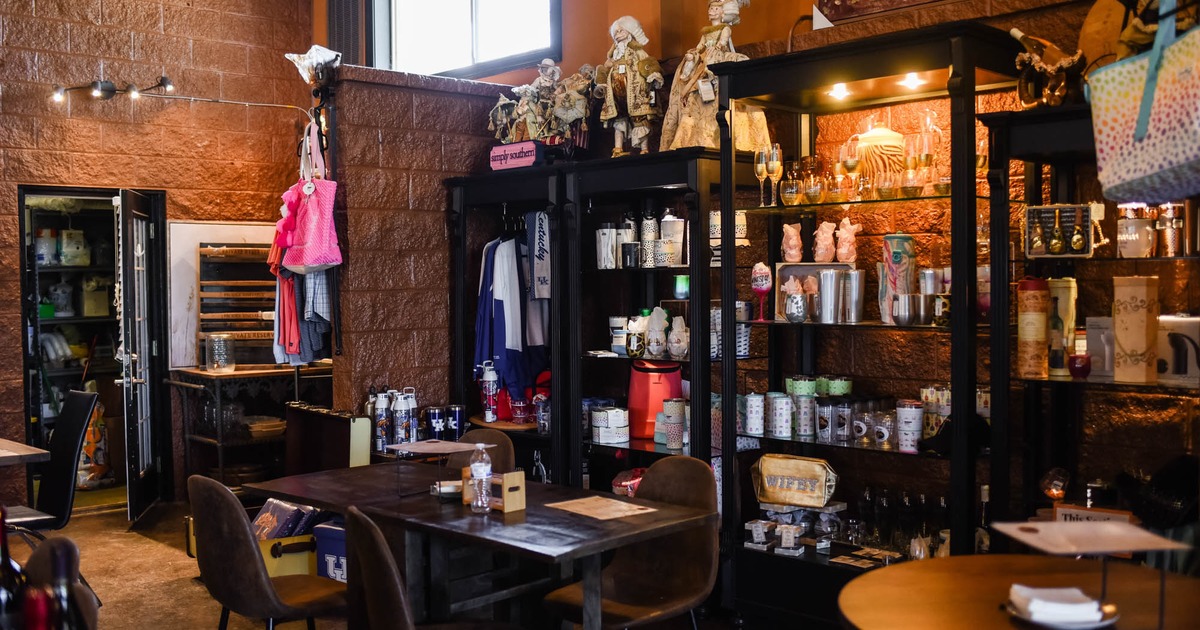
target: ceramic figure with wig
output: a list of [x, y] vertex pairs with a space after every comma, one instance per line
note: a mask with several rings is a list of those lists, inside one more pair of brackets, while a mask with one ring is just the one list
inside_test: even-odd
[[[707, 68], [714, 63], [744, 61], [748, 56], [735, 52], [731, 37], [731, 27], [740, 23], [740, 9], [749, 4], [749, 0], [709, 0], [707, 9], [710, 25], [703, 28], [697, 45], [685, 53], [672, 82], [669, 103], [664, 119], [660, 143], [660, 151], [692, 146], [719, 147], [719, 129], [717, 123], [718, 88], [715, 75]], [[765, 117], [761, 109], [738, 104], [736, 111], [734, 136], [739, 150], [751, 150], [770, 143]]]
[[648, 152], [652, 123], [662, 117], [656, 91], [663, 86], [663, 77], [658, 61], [644, 51], [644, 47], [649, 41], [638, 21], [631, 16], [622, 16], [612, 23], [609, 30], [613, 42], [603, 63], [597, 69], [594, 96], [602, 102], [600, 118], [604, 125], [615, 129], [613, 157], [627, 154], [626, 141], [634, 149], [644, 153]]

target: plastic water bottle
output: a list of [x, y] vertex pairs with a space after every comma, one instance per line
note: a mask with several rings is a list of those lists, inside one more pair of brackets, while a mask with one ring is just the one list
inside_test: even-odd
[[490, 510], [492, 463], [483, 443], [477, 443], [470, 459], [471, 480], [474, 497], [471, 503], [471, 511], [478, 514], [487, 514]]

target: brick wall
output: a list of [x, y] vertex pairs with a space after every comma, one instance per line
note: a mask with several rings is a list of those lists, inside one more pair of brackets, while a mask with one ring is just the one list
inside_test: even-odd
[[421, 405], [446, 403], [449, 395], [450, 342], [454, 333], [450, 320], [450, 245], [446, 211], [450, 203], [443, 179], [487, 169], [486, 156], [493, 137], [486, 129], [488, 112], [505, 86], [352, 67], [341, 68], [335, 88], [337, 115], [337, 171], [349, 252], [344, 268], [342, 304], [344, 350], [334, 366], [334, 404], [342, 409], [360, 408], [368, 386], [416, 387]]
[[[9, 270], [0, 276], [0, 437], [24, 439], [19, 276], [21, 244], [17, 212], [17, 185], [24, 184], [165, 189], [168, 219], [221, 220], [269, 220], [276, 217], [280, 194], [291, 182], [295, 167], [294, 149], [303, 117], [290, 111], [143, 98], [135, 103], [122, 96], [95, 103], [81, 90], [59, 105], [49, 99], [53, 84], [76, 86], [104, 77], [121, 86], [131, 82], [145, 88], [164, 74], [173, 79], [179, 94], [209, 98], [308, 105], [307, 88], [283, 53], [307, 50], [311, 36], [311, 0], [229, 0], [202, 2], [187, 0], [14, 0], [0, 2], [0, 267]], [[19, 468], [8, 468], [0, 478], [0, 501], [23, 502], [25, 480]]]

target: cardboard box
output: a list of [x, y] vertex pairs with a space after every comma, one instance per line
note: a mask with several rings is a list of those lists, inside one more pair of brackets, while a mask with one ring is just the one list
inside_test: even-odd
[[82, 313], [84, 317], [107, 317], [112, 315], [111, 310], [111, 301], [107, 289], [102, 289], [94, 291], [82, 291]]
[[[855, 270], [855, 263], [830, 262], [826, 263], [789, 263], [785, 262], [775, 264], [775, 275], [773, 279], [773, 285], [775, 304], [775, 321], [786, 321], [785, 311], [786, 295], [783, 288], [791, 281], [803, 284], [805, 278], [810, 276], [819, 281], [820, 271], [826, 269]], [[867, 293], [864, 300], [870, 300], [875, 297]]]
[[1158, 360], [1158, 384], [1179, 387], [1200, 388], [1200, 317], [1193, 317], [1165, 315], [1159, 317], [1157, 344]]
[[341, 519], [334, 519], [317, 525], [313, 529], [313, 534], [316, 540], [316, 575], [345, 583], [347, 579], [346, 554], [346, 535], [344, 523]]

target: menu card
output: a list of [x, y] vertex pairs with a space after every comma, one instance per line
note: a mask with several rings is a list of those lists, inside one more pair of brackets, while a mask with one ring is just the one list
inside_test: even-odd
[[555, 503], [545, 504], [549, 507], [560, 509], [601, 520], [608, 520], [653, 512], [657, 509], [620, 500], [606, 498], [598, 496], [592, 496], [586, 498], [576, 499]]

